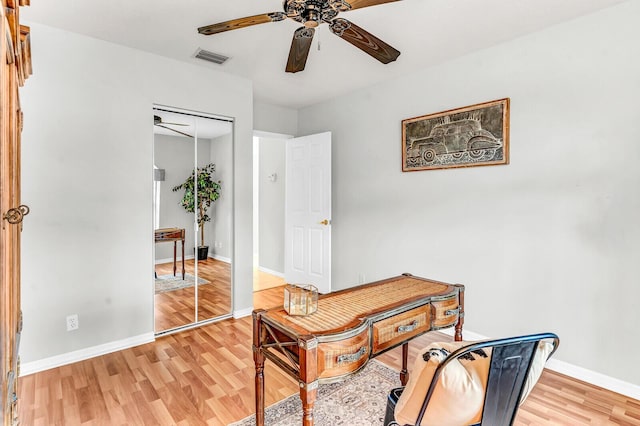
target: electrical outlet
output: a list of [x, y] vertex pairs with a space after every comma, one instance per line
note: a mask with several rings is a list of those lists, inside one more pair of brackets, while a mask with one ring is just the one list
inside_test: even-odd
[[365, 274], [361, 272], [360, 274], [359, 272], [358, 283], [360, 284], [364, 284], [366, 279], [365, 278]]
[[79, 321], [78, 316], [77, 314], [73, 314], [66, 317], [67, 331], [71, 331], [76, 330], [79, 328]]

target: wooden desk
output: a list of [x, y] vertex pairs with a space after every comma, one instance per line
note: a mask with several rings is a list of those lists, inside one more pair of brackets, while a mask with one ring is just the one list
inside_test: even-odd
[[181, 255], [182, 263], [182, 278], [184, 281], [185, 275], [184, 250], [185, 233], [185, 229], [175, 228], [164, 228], [155, 230], [155, 243], [162, 242], [169, 242], [173, 241], [174, 245], [173, 250], [173, 275], [176, 276], [176, 246], [178, 241], [181, 241], [181, 245], [182, 251]]
[[455, 326], [455, 340], [462, 341], [462, 328], [464, 320], [464, 286], [448, 284], [404, 274], [397, 277], [319, 296], [318, 309], [314, 314], [303, 317], [289, 316], [283, 308], [259, 309], [253, 311], [253, 353], [255, 365], [256, 426], [264, 426], [264, 363], [267, 358], [293, 377], [299, 382], [303, 413], [303, 426], [313, 426], [313, 409], [319, 384], [342, 380], [363, 368], [368, 360], [402, 344], [403, 364], [399, 379], [405, 385], [407, 380], [408, 341], [429, 331]]

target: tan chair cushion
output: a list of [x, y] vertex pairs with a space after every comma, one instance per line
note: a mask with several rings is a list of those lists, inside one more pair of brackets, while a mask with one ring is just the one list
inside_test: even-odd
[[[466, 425], [478, 423], [481, 419], [492, 348], [485, 348], [482, 353], [472, 353], [470, 357], [453, 361], [441, 372], [440, 381], [433, 394], [421, 425]], [[395, 419], [400, 424], [413, 424], [417, 417], [435, 370], [445, 357], [459, 348], [470, 344], [472, 342], [439, 342], [430, 345], [420, 352], [409, 372], [409, 380], [395, 408]], [[553, 348], [552, 342], [540, 342], [521, 399], [522, 403], [540, 377], [546, 361]], [[424, 353], [429, 353], [428, 362], [422, 358]]]
[[524, 402], [539, 379], [544, 369], [545, 364], [554, 348], [554, 345], [552, 341], [541, 341], [539, 344], [530, 368], [529, 374], [525, 383], [521, 397], [520, 404], [524, 403]]

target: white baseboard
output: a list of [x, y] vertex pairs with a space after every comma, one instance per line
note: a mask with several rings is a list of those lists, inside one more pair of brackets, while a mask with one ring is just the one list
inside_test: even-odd
[[234, 310], [233, 315], [233, 319], [238, 319], [252, 315], [253, 309], [252, 307], [248, 308], [247, 308], [239, 310]]
[[31, 362], [21, 363], [20, 370], [20, 376], [24, 376], [46, 370], [81, 361], [109, 353], [110, 353], [155, 341], [154, 333], [150, 332], [142, 335], [136, 336], [121, 340], [100, 345], [79, 350]]
[[[227, 263], [231, 263], [231, 259], [227, 257], [222, 256], [209, 253], [208, 252], [208, 257]], [[158, 264], [173, 263], [173, 258], [168, 258], [164, 259], [159, 259], [155, 260], [155, 264], [158, 265]], [[195, 258], [195, 256], [193, 255], [186, 255], [184, 260], [191, 260]], [[179, 256], [176, 260], [177, 263], [180, 263], [181, 260]]]
[[562, 361], [551, 358], [547, 363], [545, 367], [556, 372], [566, 375], [605, 389], [618, 393], [640, 401], [640, 386], [639, 386], [596, 372]]
[[258, 269], [259, 271], [267, 273], [271, 275], [278, 276], [276, 277], [284, 278], [284, 273], [276, 271], [263, 267], [259, 266]]
[[[640, 386], [635, 385], [618, 379], [565, 362], [552, 358], [546, 363], [545, 368], [588, 383], [626, 396], [640, 401]], [[465, 329], [463, 332], [464, 340], [474, 341], [487, 339], [488, 337]], [[438, 331], [448, 335], [453, 336], [454, 332], [453, 328], [443, 329]]]
[[227, 263], [231, 263], [231, 259], [230, 258], [214, 254], [209, 253], [208, 256], [208, 257]]

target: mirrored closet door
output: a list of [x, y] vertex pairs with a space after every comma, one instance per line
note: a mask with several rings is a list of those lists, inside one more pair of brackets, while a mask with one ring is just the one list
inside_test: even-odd
[[155, 334], [163, 334], [230, 316], [232, 309], [232, 283], [231, 268], [233, 248], [232, 180], [233, 176], [233, 120], [228, 118], [156, 105], [153, 110], [154, 118], [153, 192], [155, 311]]

